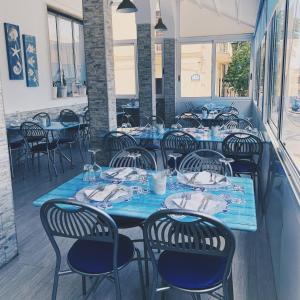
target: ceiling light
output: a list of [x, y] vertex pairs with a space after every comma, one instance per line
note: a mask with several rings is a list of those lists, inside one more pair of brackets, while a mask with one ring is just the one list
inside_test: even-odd
[[166, 26], [163, 22], [161, 16], [158, 20], [158, 21], [154, 28], [156, 31], [161, 32], [167, 31], [167, 27]]
[[129, 0], [123, 0], [119, 5], [117, 9], [118, 12], [123, 13], [132, 13], [137, 12], [137, 9], [135, 5]]

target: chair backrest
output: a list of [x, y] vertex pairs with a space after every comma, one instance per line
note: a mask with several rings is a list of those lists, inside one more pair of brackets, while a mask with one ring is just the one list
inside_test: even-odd
[[192, 113], [197, 114], [202, 114], [204, 111], [207, 112], [207, 116], [209, 113], [209, 109], [204, 105], [202, 106], [198, 106], [192, 110]]
[[104, 136], [104, 141], [105, 149], [110, 152], [114, 152], [122, 150], [131, 147], [137, 147], [138, 145], [137, 141], [130, 135], [122, 132], [116, 131], [111, 131]]
[[219, 113], [215, 118], [212, 123], [215, 125], [217, 125], [221, 126], [225, 124], [229, 121], [231, 120], [235, 120], [239, 118], [238, 117], [236, 114], [226, 113]]
[[39, 125], [33, 122], [23, 122], [20, 127], [20, 130], [23, 137], [27, 145], [29, 146], [34, 143], [36, 143], [48, 141], [47, 132]]
[[225, 165], [225, 163], [219, 160], [226, 157], [218, 152], [213, 150], [204, 149], [202, 150], [197, 150], [189, 154], [184, 158], [180, 164], [179, 169], [180, 172], [196, 172], [207, 171], [224, 175], [228, 176], [232, 176], [232, 169], [230, 165]]
[[263, 144], [259, 137], [251, 134], [242, 133], [235, 133], [229, 135], [223, 140], [222, 147], [222, 151], [225, 156], [238, 160], [241, 159], [254, 159], [256, 156], [256, 163], [259, 163], [262, 157], [263, 149]]
[[[144, 224], [144, 237], [147, 249], [154, 267], [157, 269], [156, 250], [180, 252], [185, 253], [205, 255], [224, 257], [226, 260], [226, 265], [223, 280], [226, 281], [231, 270], [231, 265], [235, 249], [235, 239], [232, 231], [219, 221], [214, 218], [199, 213], [186, 210], [160, 210], [149, 217]], [[184, 218], [176, 218], [176, 216], [184, 216]]]
[[177, 124], [179, 124], [184, 128], [197, 128], [201, 125], [201, 121], [198, 116], [194, 113], [190, 112], [183, 112], [178, 118]]
[[49, 126], [51, 122], [51, 119], [49, 114], [45, 112], [41, 112], [37, 114], [33, 117], [33, 120], [42, 121], [44, 118], [46, 121], [47, 126]]
[[195, 138], [191, 135], [183, 131], [179, 130], [173, 130], [166, 133], [161, 141], [161, 149], [164, 166], [164, 167], [168, 167], [167, 166], [168, 153], [180, 153], [184, 155], [188, 154], [189, 153], [198, 149], [198, 144]]
[[60, 111], [59, 120], [62, 123], [79, 123], [80, 121], [79, 116], [73, 111], [69, 109], [64, 109]]
[[227, 106], [223, 108], [222, 107], [221, 113], [227, 113], [239, 115], [239, 110], [236, 108], [232, 106]]
[[231, 129], [252, 129], [253, 127], [252, 123], [246, 119], [238, 118], [239, 119], [235, 119], [227, 121], [224, 125], [226, 128]]
[[[120, 151], [113, 157], [109, 165], [109, 166], [113, 168], [124, 167], [135, 167], [148, 170], [157, 170], [157, 164], [153, 155], [147, 150], [141, 147], [131, 147]], [[131, 155], [131, 153], [136, 153], [140, 154], [140, 156], [136, 158], [135, 162]]]
[[84, 113], [84, 123], [89, 124], [90, 122], [90, 114], [88, 108]]
[[155, 115], [145, 118], [145, 120], [141, 119], [140, 122], [141, 122], [141, 126], [146, 126], [144, 125], [148, 126], [146, 125], [154, 126], [154, 127], [158, 124], [162, 124], [164, 128], [165, 126], [163, 119], [158, 116], [153, 116]]
[[52, 245], [54, 248], [57, 255], [60, 256], [59, 248], [55, 240], [55, 237], [69, 238], [79, 240], [101, 241], [115, 244], [114, 245], [114, 266], [117, 266], [118, 233], [117, 225], [111, 217], [104, 211], [84, 203], [73, 200], [56, 199], [45, 202], [40, 209], [40, 216], [42, 224]]

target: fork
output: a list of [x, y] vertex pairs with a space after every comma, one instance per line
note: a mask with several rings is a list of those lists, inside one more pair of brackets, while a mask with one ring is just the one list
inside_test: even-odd
[[106, 188], [103, 186], [99, 186], [91, 192], [88, 196], [87, 198], [90, 200], [91, 200], [91, 196], [92, 197], [98, 193], [99, 192], [104, 190]]

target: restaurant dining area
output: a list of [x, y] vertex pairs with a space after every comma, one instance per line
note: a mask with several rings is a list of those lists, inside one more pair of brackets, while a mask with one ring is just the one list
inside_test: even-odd
[[77, 299], [170, 300], [300, 300], [300, 45], [299, 41], [300, 0], [12, 0], [0, 2], [0, 191], [0, 300], [73, 300]]

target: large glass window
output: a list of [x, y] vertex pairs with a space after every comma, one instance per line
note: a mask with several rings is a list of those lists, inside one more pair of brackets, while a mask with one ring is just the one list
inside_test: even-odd
[[269, 123], [274, 130], [277, 130], [279, 123], [279, 117], [281, 102], [282, 81], [283, 61], [284, 40], [285, 26], [285, 9], [286, 3], [282, 0], [275, 14], [272, 19], [271, 27], [270, 52], [270, 72], [269, 99], [269, 115], [268, 117]]
[[264, 93], [265, 75], [266, 55], [266, 38], [265, 36], [261, 44], [260, 51], [260, 55], [259, 62], [260, 60], [259, 71], [258, 89], [258, 93], [257, 104], [261, 112], [262, 110], [263, 112], [264, 100]]
[[114, 57], [115, 79], [115, 87], [116, 95], [121, 96], [136, 96], [136, 66], [135, 61], [136, 63], [135, 52], [135, 45], [123, 45], [121, 46], [114, 46]]
[[86, 80], [86, 68], [85, 63], [84, 48], [83, 25], [78, 21], [55, 13], [51, 11], [48, 15], [49, 38], [50, 44], [50, 53], [51, 63], [52, 79], [55, 84], [59, 86], [65, 81], [67, 85], [68, 96], [74, 95], [78, 92], [77, 87], [84, 84]]
[[163, 95], [163, 53], [162, 44], [155, 44], [155, 70], [156, 88], [156, 95], [160, 96]]
[[250, 42], [245, 41], [241, 42], [234, 42], [216, 43], [216, 70], [215, 93], [216, 97], [245, 97], [249, 96], [249, 82], [250, 66], [251, 50], [251, 46]]
[[286, 65], [285, 90], [283, 102], [282, 136], [282, 141], [286, 149], [300, 173], [300, 54], [300, 0], [291, 0], [289, 6], [289, 14], [287, 38], [286, 57]]
[[212, 59], [212, 43], [200, 43], [198, 44], [182, 44], [181, 47], [181, 97], [211, 97]]

